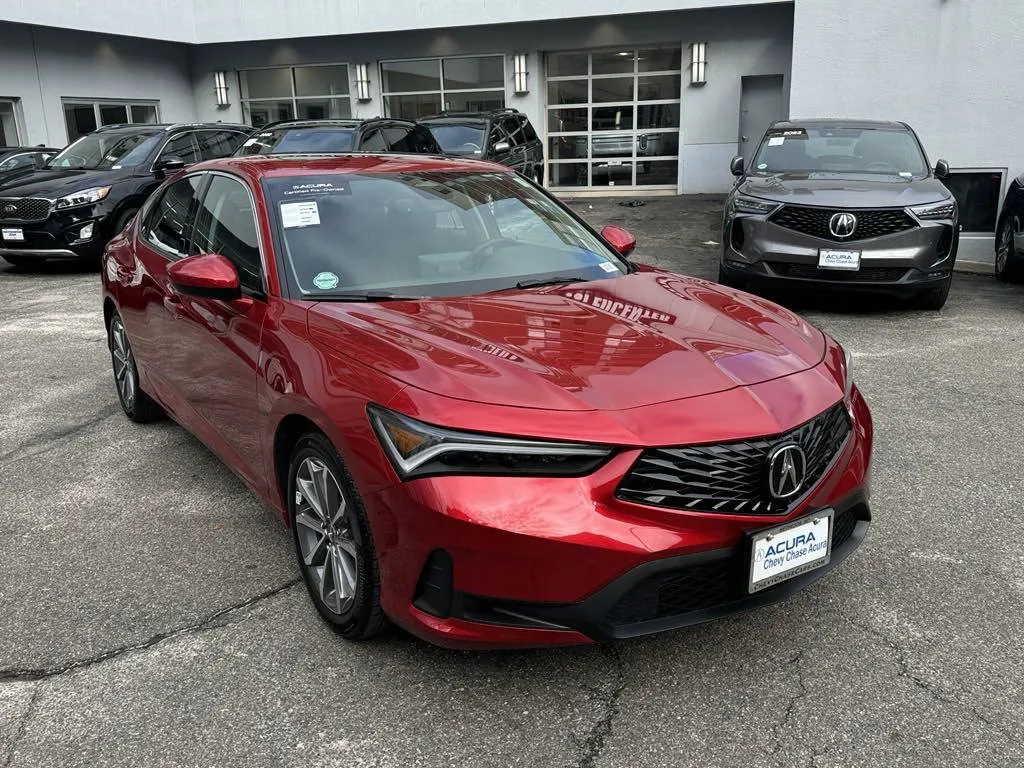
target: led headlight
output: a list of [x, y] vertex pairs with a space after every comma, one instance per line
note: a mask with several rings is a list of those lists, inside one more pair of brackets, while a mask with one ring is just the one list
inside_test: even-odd
[[428, 475], [456, 475], [460, 474], [495, 475], [569, 476], [585, 475], [599, 467], [612, 453], [612, 449], [605, 446], [514, 438], [452, 430], [427, 424], [371, 404], [368, 408], [370, 421], [384, 449], [399, 475], [404, 479]]
[[914, 207], [910, 208], [911, 212], [918, 218], [922, 220], [946, 220], [954, 218], [956, 214], [957, 208], [955, 200], [950, 199], [938, 203]]
[[96, 203], [105, 198], [110, 191], [110, 187], [98, 187], [72, 193], [68, 195], [58, 198], [55, 202], [55, 208], [59, 210], [69, 208]]
[[776, 202], [738, 195], [732, 199], [732, 206], [735, 212], [757, 214], [768, 214], [777, 208], [780, 204]]

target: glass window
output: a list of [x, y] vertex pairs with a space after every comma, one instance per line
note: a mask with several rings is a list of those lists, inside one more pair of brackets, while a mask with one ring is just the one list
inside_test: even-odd
[[388, 93], [403, 92], [440, 91], [440, 63], [438, 59], [422, 59], [381, 63], [382, 90]]
[[548, 100], [550, 105], [573, 104], [584, 104], [589, 102], [589, 89], [587, 80], [572, 80], [568, 81], [556, 81], [548, 83]]
[[445, 59], [443, 63], [444, 89], [454, 89], [504, 88], [504, 56], [483, 56], [481, 57], [466, 57]]
[[680, 128], [680, 104], [656, 104], [654, 105], [639, 105], [637, 109], [637, 129], [666, 128]]
[[539, 138], [532, 124], [525, 116], [521, 117], [523, 133], [526, 142], [533, 142], [539, 140]]
[[625, 51], [601, 52], [592, 54], [592, 74], [599, 75], [630, 73], [634, 72], [634, 65], [635, 51]]
[[296, 99], [297, 117], [301, 119], [311, 119], [315, 120], [326, 119], [347, 119], [351, 117], [351, 102], [349, 98], [339, 99]]
[[681, 71], [681, 50], [678, 46], [674, 48], [644, 49], [637, 52], [638, 71], [643, 72], [666, 71]]
[[168, 256], [179, 257], [185, 255], [189, 236], [188, 226], [196, 199], [196, 193], [203, 178], [199, 174], [187, 177], [168, 186], [147, 212], [142, 228], [144, 238], [153, 246]]
[[437, 114], [442, 111], [441, 106], [441, 97], [439, 93], [433, 94], [390, 96], [385, 96], [385, 111], [388, 116], [404, 119], [414, 120]]
[[271, 68], [267, 69], [244, 70], [240, 71], [241, 96], [243, 100], [262, 98], [292, 97], [292, 70], [288, 68]]
[[436, 151], [430, 133], [421, 128], [401, 126], [393, 126], [384, 129], [384, 135], [390, 151], [406, 153], [432, 153]]
[[349, 95], [348, 65], [333, 65], [331, 66], [320, 66], [298, 67], [294, 68], [295, 90], [295, 96], [322, 96]]
[[0, 103], [0, 147], [9, 146], [20, 146], [20, 141], [17, 120], [15, 110], [15, 105], [13, 101], [3, 100]]
[[130, 122], [135, 123], [139, 123], [154, 124], [158, 122], [156, 106], [154, 105], [133, 104], [131, 107], [131, 118]]
[[593, 102], [626, 102], [633, 101], [634, 87], [634, 77], [614, 78], [596, 79], [592, 80]]
[[79, 137], [96, 130], [98, 126], [96, 118], [95, 110], [92, 104], [85, 105], [77, 104], [65, 104], [64, 108], [67, 131], [69, 141], [73, 141]]
[[101, 125], [108, 125], [129, 123], [128, 112], [128, 106], [124, 104], [103, 104], [99, 104], [100, 118]]
[[243, 113], [248, 123], [256, 128], [261, 127], [273, 122], [293, 119], [295, 115], [293, 101], [273, 101], [271, 102], [253, 102], [243, 103]]
[[206, 160], [230, 156], [247, 139], [246, 134], [236, 131], [220, 130], [222, 131], [200, 131], [195, 134], [201, 159]]
[[316, 300], [346, 300], [375, 290], [415, 296], [455, 296], [516, 289], [518, 282], [563, 277], [597, 280], [622, 276], [628, 267], [608, 246], [542, 192], [515, 173], [413, 172], [400, 174], [359, 173], [276, 176], [262, 180], [271, 215], [279, 225], [284, 272], [292, 290]]
[[637, 86], [637, 101], [645, 101], [675, 99], [679, 99], [681, 90], [681, 75], [654, 75], [652, 76], [639, 76]]
[[960, 221], [963, 231], [975, 233], [994, 233], [998, 208], [1000, 203], [1000, 193], [1002, 185], [1002, 173], [994, 171], [953, 171], [943, 182], [953, 195], [958, 204]]
[[22, 168], [36, 167], [39, 162], [40, 156], [36, 153], [22, 153], [8, 157], [0, 162], [0, 172], [4, 172]]
[[176, 157], [181, 159], [187, 165], [198, 162], [200, 158], [198, 147], [195, 140], [194, 132], [186, 132], [175, 136], [169, 140], [160, 154], [159, 159], [162, 160], [171, 157]]
[[484, 124], [480, 123], [433, 123], [428, 126], [435, 139], [445, 153], [456, 155], [477, 155], [482, 154], [482, 148], [485, 142], [484, 129]]
[[245, 142], [241, 155], [269, 155], [320, 152], [342, 152], [354, 150], [357, 130], [354, 126], [334, 125], [330, 126], [308, 126], [282, 127], [260, 132]]
[[588, 74], [588, 53], [554, 53], [547, 56], [547, 73], [549, 77], [557, 77]]
[[241, 286], [248, 291], [262, 293], [264, 288], [256, 222], [251, 196], [247, 188], [242, 182], [219, 175], [211, 175], [211, 180], [197, 212], [190, 253], [218, 253], [232, 261], [239, 273]]
[[445, 92], [445, 109], [451, 111], [474, 112], [488, 112], [502, 109], [504, 105], [504, 97], [503, 92], [484, 91], [480, 92]]
[[161, 137], [153, 133], [152, 131], [145, 133], [136, 133], [118, 130], [109, 132], [93, 133], [82, 137], [72, 143], [51, 159], [50, 164], [53, 167], [90, 170], [106, 170], [118, 166], [131, 166], [136, 165], [152, 152]]
[[367, 134], [363, 139], [358, 150], [369, 152], [387, 152], [387, 145], [382, 130], [376, 129]]
[[514, 146], [524, 143], [524, 138], [522, 132], [522, 125], [521, 120], [517, 117], [507, 117], [501, 121], [503, 130], [508, 134], [510, 143]]

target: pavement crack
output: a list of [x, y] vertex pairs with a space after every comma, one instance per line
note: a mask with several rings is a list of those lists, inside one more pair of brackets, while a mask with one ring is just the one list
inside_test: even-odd
[[24, 737], [27, 731], [28, 724], [34, 714], [39, 692], [38, 687], [33, 689], [28, 705], [19, 721], [18, 726], [9, 746], [2, 768], [8, 768], [13, 762], [17, 747]]
[[796, 670], [798, 687], [789, 698], [782, 717], [772, 730], [773, 744], [770, 756], [774, 757], [783, 749], [782, 731], [790, 722], [797, 703], [809, 693], [809, 689], [805, 681], [801, 662], [805, 651], [801, 649], [787, 662], [787, 666], [795, 666]]
[[613, 661], [615, 670], [615, 681], [610, 689], [587, 686], [580, 686], [586, 691], [595, 697], [601, 705], [601, 715], [584, 737], [571, 737], [579, 751], [578, 759], [572, 764], [575, 768], [594, 768], [597, 760], [604, 750], [608, 737], [612, 734], [614, 721], [619, 711], [619, 701], [626, 685], [623, 659], [617, 647], [609, 644], [601, 647], [602, 654]]
[[0, 669], [0, 682], [28, 682], [44, 680], [63, 675], [72, 671], [107, 662], [125, 655], [150, 649], [166, 641], [188, 634], [192, 634], [231, 625], [243, 620], [252, 606], [275, 596], [292, 588], [301, 582], [301, 577], [296, 577], [281, 585], [269, 589], [245, 600], [225, 607], [191, 624], [154, 635], [145, 641], [108, 650], [93, 656], [68, 662], [59, 666], [44, 668], [16, 668]]
[[56, 429], [46, 431], [36, 436], [14, 449], [0, 455], [0, 469], [4, 468], [19, 461], [39, 455], [55, 448], [60, 442], [101, 422], [116, 414], [120, 409], [118, 405], [113, 404], [107, 406], [83, 421]]

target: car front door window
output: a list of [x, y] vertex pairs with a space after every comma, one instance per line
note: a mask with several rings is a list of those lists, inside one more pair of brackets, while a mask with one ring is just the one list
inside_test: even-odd
[[189, 223], [193, 214], [197, 194], [202, 178], [199, 173], [174, 182], [164, 190], [146, 213], [142, 229], [143, 235], [147, 243], [171, 259], [181, 258], [186, 253], [189, 234]]
[[169, 140], [160, 154], [158, 162], [165, 160], [170, 157], [176, 157], [181, 159], [186, 165], [190, 165], [199, 161], [200, 157], [199, 150], [194, 136], [194, 132], [186, 132], [173, 137]]

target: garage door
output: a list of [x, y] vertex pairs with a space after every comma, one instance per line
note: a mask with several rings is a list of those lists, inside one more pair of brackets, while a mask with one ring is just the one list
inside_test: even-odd
[[678, 175], [681, 77], [681, 47], [670, 47], [626, 50], [549, 53], [546, 58], [548, 173], [549, 185], [553, 187], [650, 187], [676, 188]]

